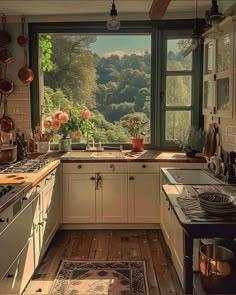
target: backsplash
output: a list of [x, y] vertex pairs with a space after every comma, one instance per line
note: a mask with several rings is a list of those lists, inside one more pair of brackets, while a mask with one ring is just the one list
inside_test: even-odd
[[[217, 125], [219, 129], [220, 139], [220, 145], [222, 146], [223, 150], [230, 152], [231, 151], [235, 151], [236, 153], [236, 119], [231, 119], [221, 118], [220, 122], [221, 123]], [[209, 125], [211, 122], [211, 117], [209, 116], [205, 116], [205, 123], [204, 125], [206, 130], [207, 130]]]

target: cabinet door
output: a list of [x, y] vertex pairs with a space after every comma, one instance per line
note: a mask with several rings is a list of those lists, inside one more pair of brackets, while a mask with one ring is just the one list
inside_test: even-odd
[[33, 242], [33, 238], [31, 237], [28, 242], [14, 262], [8, 270], [4, 277], [3, 278], [0, 282], [0, 294], [6, 295], [7, 294], [13, 294], [11, 295], [21, 294], [33, 274], [34, 270], [34, 261]]
[[63, 223], [95, 223], [95, 178], [94, 174], [67, 174], [63, 176]]
[[128, 181], [128, 222], [141, 223], [155, 223], [159, 222], [159, 174], [130, 174]]
[[42, 230], [42, 246], [44, 250], [43, 251], [47, 248], [51, 239], [57, 228], [59, 223], [59, 192], [57, 184], [55, 180], [52, 180], [46, 187], [42, 192], [42, 198], [43, 212], [42, 216], [43, 220], [42, 221], [43, 225]]
[[96, 222], [103, 223], [127, 223], [127, 174], [100, 174], [101, 179], [97, 188], [96, 193]]

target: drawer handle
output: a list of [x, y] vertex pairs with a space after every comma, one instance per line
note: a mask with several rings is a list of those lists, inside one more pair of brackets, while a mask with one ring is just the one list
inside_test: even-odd
[[22, 200], [23, 201], [27, 201], [29, 199], [27, 197], [23, 197]]
[[49, 181], [50, 179], [51, 178], [46, 178], [46, 181]]
[[54, 177], [55, 175], [55, 173], [52, 173], [51, 176]]
[[36, 185], [36, 188], [41, 188], [41, 186], [40, 185]]
[[82, 165], [78, 165], [77, 168], [80, 169], [82, 168]]
[[44, 222], [39, 222], [38, 224], [41, 226], [45, 225], [44, 224]]
[[134, 180], [134, 178], [135, 177], [131, 176], [130, 175], [129, 180]]
[[95, 177], [91, 177], [90, 180], [95, 180]]
[[115, 167], [114, 164], [111, 164], [110, 167], [112, 169]]
[[14, 276], [14, 274], [9, 274], [8, 273], [7, 278], [13, 278]]
[[2, 223], [6, 221], [5, 218], [0, 218], [0, 222]]
[[142, 168], [146, 168], [146, 165], [144, 164], [143, 163]]

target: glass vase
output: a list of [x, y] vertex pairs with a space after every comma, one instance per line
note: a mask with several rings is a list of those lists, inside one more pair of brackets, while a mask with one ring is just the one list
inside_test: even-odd
[[72, 139], [70, 138], [61, 138], [59, 141], [59, 151], [62, 152], [67, 152], [72, 150]]

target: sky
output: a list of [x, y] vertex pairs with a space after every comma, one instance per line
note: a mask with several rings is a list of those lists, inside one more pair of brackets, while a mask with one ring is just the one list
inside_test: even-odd
[[107, 36], [101, 35], [103, 36], [97, 36], [97, 39], [95, 43], [90, 44], [90, 48], [93, 52], [98, 54], [100, 56], [108, 56], [112, 54], [117, 54], [121, 56], [125, 54], [130, 54], [134, 53], [138, 54], [142, 54], [146, 51], [151, 51], [151, 36], [149, 35], [115, 35], [117, 36], [105, 35]]

